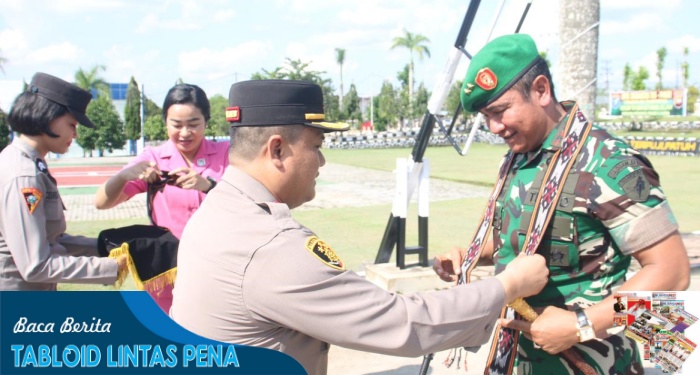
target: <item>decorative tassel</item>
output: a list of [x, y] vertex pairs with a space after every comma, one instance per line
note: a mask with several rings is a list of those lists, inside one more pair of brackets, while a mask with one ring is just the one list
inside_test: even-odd
[[119, 271], [118, 274], [117, 279], [114, 285], [117, 288], [121, 287], [128, 273], [131, 273], [136, 289], [141, 290], [145, 290], [152, 293], [157, 292], [163, 289], [168, 285], [173, 285], [175, 281], [177, 273], [177, 268], [173, 268], [148, 280], [142, 281], [139, 276], [132, 257], [129, 251], [128, 243], [123, 243], [120, 247], [110, 250], [109, 258], [117, 258], [123, 255], [127, 255], [127, 267]]
[[[143, 288], [140, 290], [145, 290], [149, 292], [155, 292], [159, 291], [163, 289], [168, 285], [173, 285], [175, 281], [177, 274], [177, 268], [173, 268], [155, 277], [145, 281], [144, 280], [142, 284]], [[136, 278], [138, 276], [133, 276]]]
[[117, 278], [113, 286], [117, 289], [121, 287], [127, 276], [134, 268], [133, 261], [128, 250], [128, 244], [123, 243], [121, 247], [117, 248], [111, 250], [108, 257], [111, 258], [116, 259], [126, 254], [127, 267], [118, 270]]

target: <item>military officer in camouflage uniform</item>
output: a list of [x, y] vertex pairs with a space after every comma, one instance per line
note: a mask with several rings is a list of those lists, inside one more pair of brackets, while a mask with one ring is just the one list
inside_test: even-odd
[[[403, 356], [417, 356], [456, 346], [480, 344], [487, 340], [503, 304], [517, 295], [532, 295], [541, 290], [547, 279], [543, 256], [518, 257], [498, 277], [442, 291], [404, 295], [389, 293], [347, 269], [340, 256], [312, 231], [293, 219], [291, 210], [314, 198], [319, 168], [326, 163], [321, 151], [325, 132], [347, 130], [347, 125], [324, 122], [323, 97], [320, 86], [304, 81], [259, 80], [239, 82], [231, 86], [227, 119], [232, 123], [230, 161], [221, 181], [210, 193], [185, 227], [178, 251], [178, 274], [171, 313], [174, 320], [185, 328], [202, 336], [222, 341], [268, 348], [286, 353], [300, 362], [309, 374], [322, 375], [326, 373], [329, 347], [333, 344], [354, 349]], [[359, 363], [357, 373], [362, 373]]]
[[[12, 129], [20, 134], [0, 154], [0, 165], [4, 168], [0, 178], [0, 290], [55, 290], [58, 282], [114, 284], [119, 271], [126, 268], [126, 256], [115, 259], [97, 257], [97, 239], [65, 234], [66, 224], [63, 212], [64, 208], [55, 179], [51, 176], [44, 158], [48, 152], [60, 154], [66, 153], [75, 136], [78, 123], [91, 127], [95, 127], [85, 114], [85, 110], [91, 98], [90, 93], [60, 79], [44, 73], [36, 73], [27, 90], [16, 99], [8, 116], [8, 121]], [[93, 254], [96, 256], [71, 256], [78, 254]]]
[[[556, 354], [572, 347], [600, 373], [641, 373], [642, 367], [636, 344], [621, 332], [613, 333], [613, 290], [685, 290], [689, 282], [689, 261], [678, 230], [678, 225], [659, 183], [659, 177], [647, 158], [605, 130], [593, 126], [565, 181], [553, 216], [536, 252], [546, 257], [551, 280], [540, 294], [525, 299], [542, 314], [531, 324], [523, 320], [501, 320], [505, 327], [522, 331], [514, 365], [517, 374], [573, 374], [572, 365]], [[462, 86], [461, 99], [465, 111], [482, 113], [490, 130], [505, 141], [514, 157], [497, 199], [492, 224], [492, 233], [480, 258], [481, 264], [494, 263], [498, 274], [520, 253], [535, 209], [535, 201], [546, 182], [543, 175], [554, 153], [562, 147], [564, 125], [572, 114], [573, 102], [557, 102], [551, 76], [545, 61], [541, 58], [531, 37], [519, 34], [500, 37], [487, 44], [472, 60]], [[465, 250], [456, 250], [435, 258], [434, 269], [444, 280], [452, 280], [458, 272]], [[633, 257], [643, 268], [628, 280], [624, 279]], [[584, 335], [582, 329], [591, 326], [596, 337]]]

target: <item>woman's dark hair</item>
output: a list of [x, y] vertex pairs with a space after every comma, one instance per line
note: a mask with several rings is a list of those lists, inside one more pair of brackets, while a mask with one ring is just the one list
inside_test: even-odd
[[167, 120], [167, 114], [169, 107], [175, 104], [194, 104], [202, 113], [206, 121], [209, 121], [210, 117], [210, 104], [206, 94], [200, 87], [190, 84], [178, 84], [169, 90], [165, 98], [163, 105], [163, 120]]
[[45, 134], [53, 138], [59, 137], [50, 130], [50, 123], [55, 119], [69, 113], [67, 107], [40, 96], [28, 91], [20, 94], [15, 100], [8, 115], [7, 120], [12, 130], [21, 134], [37, 136], [43, 134]]
[[538, 76], [543, 75], [549, 80], [551, 95], [553, 100], [556, 101], [556, 97], [554, 91], [554, 85], [552, 80], [551, 73], [547, 65], [546, 60], [539, 58], [539, 61], [533, 66], [513, 85], [513, 89], [520, 92], [524, 99], [528, 101], [530, 100], [530, 89], [533, 82]]

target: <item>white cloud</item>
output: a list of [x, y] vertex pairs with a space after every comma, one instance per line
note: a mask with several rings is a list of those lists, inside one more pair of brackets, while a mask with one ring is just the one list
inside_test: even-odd
[[632, 14], [629, 18], [617, 20], [612, 20], [601, 23], [601, 27], [600, 31], [602, 36], [620, 34], [635, 34], [639, 32], [652, 32], [655, 30], [661, 30], [666, 28], [663, 15], [659, 13], [647, 12], [642, 13]]
[[626, 10], [649, 9], [673, 9], [682, 6], [682, 0], [665, 0], [661, 1], [655, 0], [601, 0], [601, 8], [615, 10]]
[[700, 37], [697, 35], [692, 35], [686, 34], [674, 39], [667, 42], [667, 47], [669, 50], [669, 52], [678, 53], [682, 54], [685, 47], [687, 47], [690, 54], [700, 51]]
[[0, 30], [0, 50], [5, 58], [9, 60], [23, 56], [28, 48], [28, 43], [22, 30], [18, 29], [6, 29], [4, 30]]
[[[87, 0], [57, 1], [50, 0], [45, 0], [41, 1], [35, 1], [32, 6], [41, 6], [47, 9], [52, 13], [74, 14], [79, 13], [89, 13], [105, 11], [111, 11], [118, 9], [129, 7], [130, 4], [121, 0], [99, 0], [101, 1]], [[42, 5], [37, 5], [36, 3], [40, 3]]]
[[227, 10], [220, 10], [215, 12], [213, 19], [217, 22], [225, 22], [235, 18], [236, 14], [235, 10], [229, 9]]
[[183, 77], [211, 75], [231, 75], [237, 72], [242, 73], [247, 73], [259, 70], [256, 65], [271, 51], [271, 47], [266, 43], [259, 41], [246, 42], [234, 47], [229, 47], [218, 50], [213, 50], [206, 48], [180, 53], [178, 56], [178, 71]]
[[77, 46], [69, 42], [63, 42], [38, 49], [31, 52], [26, 56], [25, 61], [27, 63], [35, 65], [49, 65], [55, 63], [59, 63], [67, 62], [72, 63], [81, 61], [85, 54], [83, 50]]

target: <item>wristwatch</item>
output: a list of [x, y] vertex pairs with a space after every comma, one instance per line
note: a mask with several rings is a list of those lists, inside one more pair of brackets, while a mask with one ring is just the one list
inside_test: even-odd
[[212, 190], [217, 184], [217, 183], [213, 178], [208, 176], [208, 177], [205, 178], [211, 183], [211, 186], [205, 191], [203, 192], [206, 194]]
[[594, 329], [592, 323], [588, 319], [582, 308], [576, 305], [574, 309], [577, 317], [577, 326], [578, 330], [579, 342], [583, 342], [591, 340], [596, 338]]

